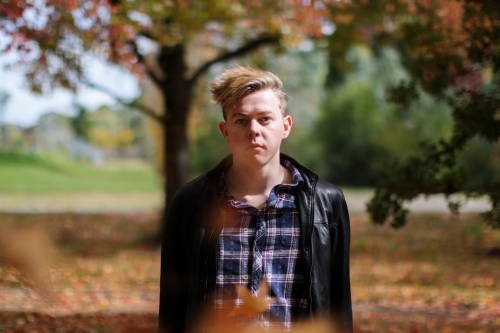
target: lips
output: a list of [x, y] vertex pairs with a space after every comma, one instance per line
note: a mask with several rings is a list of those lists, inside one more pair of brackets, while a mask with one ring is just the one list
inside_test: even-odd
[[263, 149], [263, 146], [259, 144], [251, 144], [247, 147], [250, 149], [256, 149], [260, 148]]

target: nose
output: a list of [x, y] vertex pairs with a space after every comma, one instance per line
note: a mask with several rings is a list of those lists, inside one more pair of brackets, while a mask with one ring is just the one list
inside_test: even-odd
[[257, 120], [252, 120], [249, 122], [248, 135], [250, 137], [255, 137], [260, 136], [260, 125]]

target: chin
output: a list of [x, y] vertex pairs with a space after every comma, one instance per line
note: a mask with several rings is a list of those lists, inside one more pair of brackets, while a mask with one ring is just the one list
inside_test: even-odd
[[258, 153], [246, 155], [244, 159], [246, 163], [255, 165], [259, 165], [263, 166], [267, 164], [272, 160], [274, 155], [266, 154], [262, 154], [262, 152], [256, 152]]

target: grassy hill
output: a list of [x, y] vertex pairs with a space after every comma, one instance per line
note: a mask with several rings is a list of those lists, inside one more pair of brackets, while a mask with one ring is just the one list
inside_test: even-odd
[[97, 192], [116, 193], [161, 193], [161, 183], [153, 167], [139, 161], [121, 161], [107, 162], [102, 166], [93, 166], [85, 162], [75, 161], [64, 157], [52, 155], [44, 155], [16, 152], [0, 152], [0, 193], [15, 193], [36, 194]]

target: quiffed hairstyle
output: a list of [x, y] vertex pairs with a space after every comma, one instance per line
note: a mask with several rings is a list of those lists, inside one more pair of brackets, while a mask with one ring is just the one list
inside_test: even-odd
[[225, 70], [220, 77], [210, 84], [209, 89], [212, 95], [212, 102], [221, 107], [222, 109], [224, 120], [226, 120], [226, 116], [228, 111], [234, 108], [238, 101], [247, 95], [256, 91], [267, 89], [271, 89], [276, 95], [279, 101], [279, 105], [283, 115], [286, 115], [287, 103], [288, 99], [282, 83], [278, 76], [268, 71], [247, 67], [239, 66], [235, 68]]

